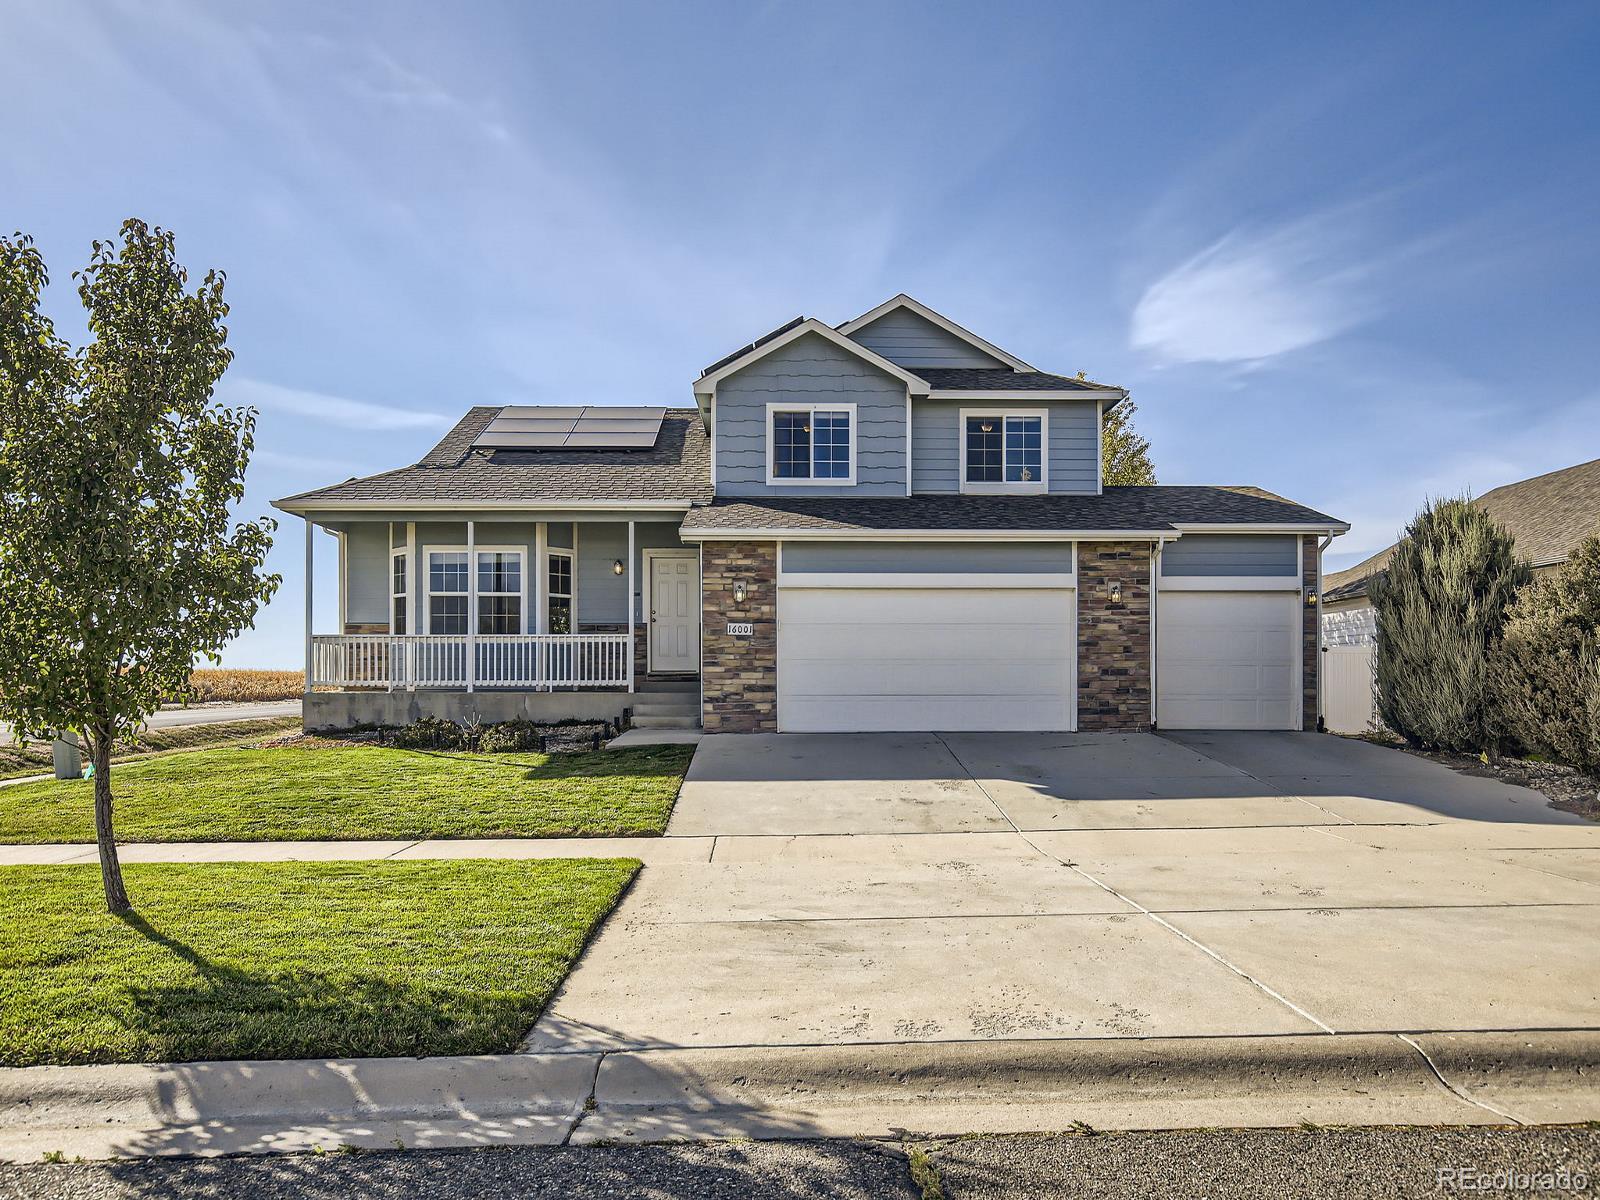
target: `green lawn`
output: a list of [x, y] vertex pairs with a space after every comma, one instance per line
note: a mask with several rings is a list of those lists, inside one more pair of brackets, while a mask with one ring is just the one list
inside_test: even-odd
[[[158, 754], [261, 742], [301, 728], [301, 717], [293, 716], [172, 727], [146, 730], [114, 755], [113, 763], [147, 758]], [[26, 745], [0, 744], [0, 779], [51, 773], [54, 767], [51, 742], [43, 741]]]
[[634, 859], [592, 860], [133, 865], [125, 873], [138, 916], [118, 919], [104, 912], [98, 866], [0, 867], [0, 1066], [253, 1058], [456, 1055], [512, 1051], [532, 1025], [600, 919], [609, 912], [639, 865]]
[[[112, 772], [118, 838], [128, 842], [642, 835], [663, 832], [694, 747], [661, 746], [569, 754], [476, 754], [344, 745], [332, 748], [227, 748], [172, 755], [116, 766]], [[93, 842], [91, 783], [49, 780], [0, 788], [0, 843]]]

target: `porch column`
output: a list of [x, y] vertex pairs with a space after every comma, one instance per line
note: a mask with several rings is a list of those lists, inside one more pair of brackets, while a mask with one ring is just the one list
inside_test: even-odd
[[384, 671], [387, 678], [387, 690], [391, 692], [395, 689], [398, 662], [394, 640], [395, 630], [395, 615], [393, 569], [395, 548], [394, 543], [395, 524], [392, 520], [387, 523], [386, 550], [387, 583], [386, 590], [389, 640], [384, 651]]
[[469, 518], [467, 525], [468, 589], [467, 637], [467, 665], [466, 676], [468, 693], [475, 691], [476, 669], [476, 634], [478, 598], [475, 522]]
[[312, 691], [314, 646], [313, 639], [313, 545], [314, 527], [311, 518], [305, 517], [305, 672], [304, 691], [307, 695]]
[[538, 634], [548, 634], [548, 527], [546, 522], [536, 522], [535, 553], [533, 566], [534, 600], [533, 631]]
[[631, 694], [635, 687], [635, 618], [634, 595], [635, 523], [633, 519], [629, 519], [627, 526], [628, 530], [626, 567], [628, 628], [627, 651], [627, 689]]
[[416, 594], [418, 577], [422, 567], [417, 558], [416, 522], [409, 520], [406, 524], [406, 575], [405, 586], [406, 608], [406, 627], [405, 632], [407, 639], [404, 643], [404, 666], [407, 689], [412, 691], [416, 689], [415, 644], [410, 639], [411, 635], [426, 631], [419, 628], [421, 617]]

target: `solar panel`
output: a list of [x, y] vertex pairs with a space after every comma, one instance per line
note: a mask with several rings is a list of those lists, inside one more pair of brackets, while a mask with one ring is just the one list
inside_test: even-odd
[[474, 447], [542, 449], [640, 449], [654, 447], [665, 413], [665, 408], [632, 406], [603, 407], [591, 406], [506, 406], [494, 417], [474, 441]]

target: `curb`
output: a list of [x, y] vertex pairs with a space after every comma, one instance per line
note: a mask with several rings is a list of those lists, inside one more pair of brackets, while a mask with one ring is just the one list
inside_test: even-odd
[[395, 1148], [746, 1138], [927, 1138], [1088, 1128], [1103, 1130], [1361, 1125], [1565, 1123], [1600, 1119], [1600, 1030], [1445, 1034], [1352, 1034], [1172, 1039], [1094, 1039], [645, 1050], [406, 1059], [321, 1060], [0, 1069], [0, 1161], [36, 1162], [47, 1153], [96, 1158], [263, 1153], [340, 1147]]
[[1446, 1034], [1439, 1035], [1350, 1034], [1223, 1038], [894, 1044], [880, 1046], [639, 1051], [605, 1055], [596, 1078], [595, 1104], [572, 1135], [572, 1142], [672, 1140], [682, 1138], [931, 1137], [1069, 1129], [1080, 1124], [1104, 1130], [1322, 1125], [1493, 1124], [1582, 1121], [1600, 1118], [1600, 1032]]

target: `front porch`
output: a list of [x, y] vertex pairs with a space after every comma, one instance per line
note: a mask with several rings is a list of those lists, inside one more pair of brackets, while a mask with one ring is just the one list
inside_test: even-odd
[[[636, 708], [651, 713], [664, 689], [673, 691], [671, 715], [687, 725], [699, 724], [700, 602], [698, 550], [679, 541], [677, 519], [643, 519], [606, 512], [528, 513], [481, 519], [442, 513], [307, 514], [306, 579], [306, 726], [311, 729], [366, 724], [404, 724], [428, 716], [459, 720], [613, 720]], [[315, 593], [313, 530], [320, 525], [338, 545], [338, 632], [314, 633]]]

